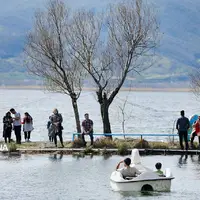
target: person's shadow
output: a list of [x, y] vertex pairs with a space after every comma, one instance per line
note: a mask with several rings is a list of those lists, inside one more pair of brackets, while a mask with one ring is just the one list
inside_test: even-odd
[[179, 159], [178, 163], [179, 167], [183, 166], [183, 165], [187, 164], [188, 154], [187, 153], [182, 155], [181, 156]]
[[58, 154], [54, 154], [49, 156], [49, 159], [53, 161], [58, 161], [62, 160], [63, 156], [63, 153], [60, 153], [58, 158]]

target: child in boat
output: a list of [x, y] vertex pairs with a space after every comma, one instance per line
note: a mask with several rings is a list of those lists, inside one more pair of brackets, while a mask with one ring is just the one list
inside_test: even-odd
[[[120, 171], [124, 179], [127, 179], [129, 177], [135, 177], [135, 176], [140, 174], [140, 171], [134, 167], [130, 167], [131, 161], [131, 159], [129, 158], [124, 159], [123, 161], [119, 162], [116, 168], [117, 171]], [[124, 168], [120, 169], [119, 168], [121, 163], [124, 163]]]
[[157, 169], [156, 173], [160, 176], [164, 176], [164, 174], [162, 170], [161, 171], [162, 166], [163, 165], [159, 162], [155, 164], [156, 169]]

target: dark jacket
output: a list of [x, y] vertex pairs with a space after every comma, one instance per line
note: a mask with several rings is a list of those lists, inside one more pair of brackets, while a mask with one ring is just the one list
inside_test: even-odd
[[189, 127], [190, 127], [190, 123], [188, 118], [186, 117], [182, 117], [178, 119], [176, 124], [176, 128], [179, 132], [182, 131], [188, 131]]
[[13, 121], [11, 116], [9, 117], [10, 116], [5, 116], [3, 117], [3, 121], [4, 127], [3, 128], [4, 130], [11, 129], [12, 129], [12, 125]]

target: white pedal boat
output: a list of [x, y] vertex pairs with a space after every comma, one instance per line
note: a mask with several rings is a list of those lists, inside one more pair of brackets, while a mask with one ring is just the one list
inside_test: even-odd
[[135, 192], [144, 191], [150, 191], [165, 192], [169, 192], [171, 188], [171, 180], [174, 179], [169, 168], [165, 169], [164, 176], [160, 176], [152, 170], [146, 167], [141, 164], [140, 157], [138, 149], [133, 149], [131, 155], [131, 160], [132, 162], [130, 166], [134, 166], [142, 173], [136, 177], [132, 177], [131, 176], [129, 180], [124, 179], [119, 171], [115, 171], [111, 174], [110, 181], [111, 186], [114, 191], [131, 191]]

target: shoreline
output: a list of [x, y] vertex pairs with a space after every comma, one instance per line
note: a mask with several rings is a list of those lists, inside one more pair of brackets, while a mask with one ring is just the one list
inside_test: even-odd
[[[20, 145], [16, 145], [15, 143], [7, 144], [7, 150], [1, 150], [1, 154], [6, 155], [20, 156], [22, 154], [34, 155], [45, 154], [57, 155], [58, 154], [69, 155], [81, 157], [97, 155], [98, 156], [107, 156], [118, 155], [123, 156], [131, 154], [131, 150], [135, 148], [138, 149], [141, 155], [186, 155], [184, 154], [191, 155], [200, 155], [200, 149], [198, 149], [198, 144], [195, 142], [194, 144], [195, 148], [187, 151], [181, 150], [178, 142], [169, 142], [149, 141], [137, 139], [132, 139], [128, 138], [124, 140], [122, 139], [110, 140], [105, 138], [100, 141], [94, 143], [93, 147], [90, 146], [84, 147], [81, 141], [77, 140], [74, 142], [64, 142], [64, 148], [59, 147], [55, 147], [54, 143], [46, 142], [34, 142], [26, 143], [24, 142]], [[6, 145], [2, 141], [1, 145]]]
[[[143, 87], [137, 87], [127, 88], [123, 87], [122, 89], [121, 87], [121, 91], [139, 92], [193, 92], [191, 88], [161, 88]], [[0, 89], [3, 90], [45, 90], [45, 87], [41, 86], [0, 86]], [[82, 91], [96, 91], [96, 88], [88, 87], [83, 87]]]

